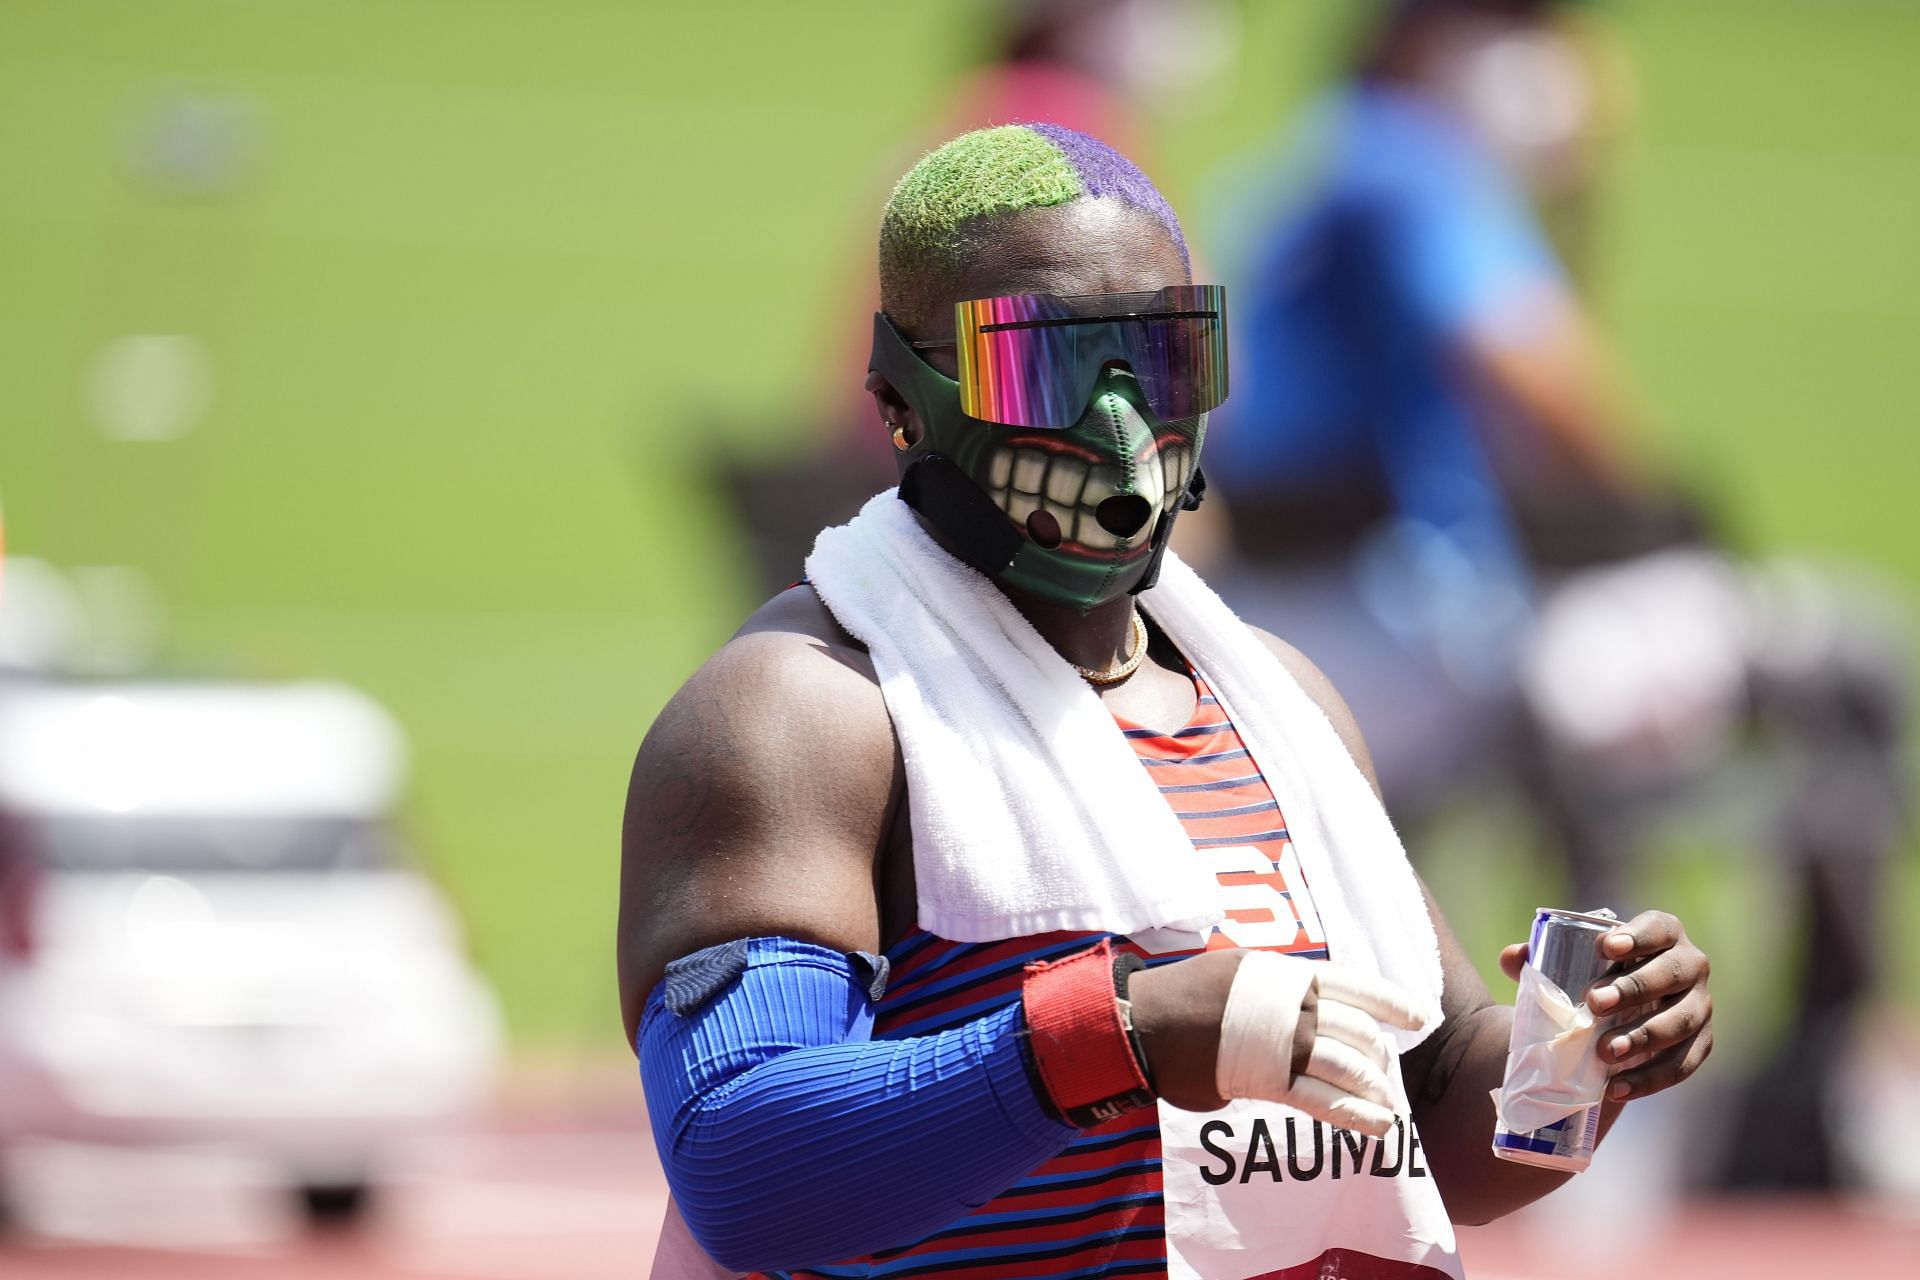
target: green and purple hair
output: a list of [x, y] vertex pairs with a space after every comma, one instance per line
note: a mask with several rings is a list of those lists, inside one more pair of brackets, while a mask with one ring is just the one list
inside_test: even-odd
[[1089, 135], [1051, 123], [1020, 123], [977, 130], [958, 136], [921, 159], [896, 185], [884, 210], [879, 241], [879, 267], [883, 309], [895, 314], [922, 285], [953, 269], [971, 246], [968, 230], [981, 220], [1030, 208], [1054, 206], [1085, 198], [1112, 198], [1152, 216], [1166, 229], [1186, 263], [1189, 254], [1179, 223], [1169, 204], [1146, 175], [1117, 151]]

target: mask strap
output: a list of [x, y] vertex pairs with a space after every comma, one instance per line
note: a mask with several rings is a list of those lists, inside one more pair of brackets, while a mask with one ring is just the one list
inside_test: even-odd
[[[977, 571], [996, 578], [1005, 573], [1027, 541], [989, 496], [952, 461], [928, 448], [925, 439], [906, 455], [910, 460], [901, 477], [897, 495], [940, 533], [956, 556]], [[937, 402], [949, 400], [951, 414], [959, 415], [957, 385], [926, 364], [906, 343], [884, 314], [876, 311], [870, 368], [882, 374], [908, 399], [932, 430]]]
[[1207, 487], [1207, 483], [1203, 469], [1196, 466], [1191, 476], [1185, 493], [1180, 503], [1180, 511], [1192, 511], [1198, 509], [1202, 504]]
[[1026, 541], [991, 498], [951, 461], [931, 452], [911, 464], [901, 478], [897, 496], [930, 522], [951, 544], [950, 549], [966, 564], [993, 578], [1005, 573]]

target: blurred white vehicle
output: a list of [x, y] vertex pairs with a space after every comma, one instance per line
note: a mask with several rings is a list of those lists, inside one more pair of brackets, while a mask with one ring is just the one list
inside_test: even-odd
[[347, 1217], [361, 1209], [383, 1152], [395, 1138], [473, 1108], [488, 1092], [501, 1041], [497, 1004], [464, 955], [457, 919], [433, 884], [404, 860], [389, 823], [405, 777], [405, 742], [391, 717], [360, 693], [335, 685], [35, 681], [0, 684], [0, 837], [14, 852], [15, 872], [1, 875], [0, 936], [0, 1141], [27, 1136], [115, 1143], [232, 1142], [277, 1160], [315, 1217]]

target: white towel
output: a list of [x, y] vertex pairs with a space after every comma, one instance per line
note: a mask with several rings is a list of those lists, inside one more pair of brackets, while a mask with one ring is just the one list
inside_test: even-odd
[[1272, 652], [1188, 566], [1169, 551], [1156, 586], [1139, 598], [1149, 615], [1207, 682], [1275, 795], [1327, 936], [1330, 955], [1345, 965], [1375, 971], [1427, 1005], [1431, 1012], [1417, 1031], [1387, 1030], [1404, 1053], [1438, 1026], [1443, 983], [1438, 942], [1424, 894], [1384, 807], [1325, 713]]
[[[892, 489], [874, 497], [849, 524], [822, 531], [806, 564], [808, 579], [841, 626], [869, 649], [905, 761], [921, 928], [954, 941], [981, 942], [1059, 930], [1133, 933], [1149, 928], [1201, 931], [1222, 917], [1217, 882], [1097, 696], [988, 579], [941, 549]], [[1213, 688], [1280, 803], [1335, 958], [1395, 982], [1436, 1011], [1420, 1031], [1395, 1033], [1404, 1052], [1437, 1023], [1441, 981], [1437, 942], [1419, 888], [1388, 818], [1326, 717], [1273, 655], [1177, 557], [1167, 554], [1158, 587], [1140, 597], [1150, 615]]]

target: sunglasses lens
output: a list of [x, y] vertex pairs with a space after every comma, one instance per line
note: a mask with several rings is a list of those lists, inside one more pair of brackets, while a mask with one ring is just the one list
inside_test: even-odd
[[[1223, 287], [1184, 286], [1161, 291], [1153, 308], [1170, 314], [1094, 322], [1072, 311], [1067, 301], [1047, 295], [1022, 295], [966, 301], [958, 304], [956, 320], [959, 374], [963, 412], [976, 419], [1008, 425], [1059, 429], [1073, 426], [1083, 414], [1101, 369], [1109, 360], [1126, 360], [1157, 416], [1170, 420], [1192, 417], [1216, 407], [1226, 395], [1226, 346]], [[1075, 299], [1083, 307], [1092, 300]]]
[[1215, 285], [1166, 290], [1163, 299], [1168, 311], [1176, 313], [1165, 318], [1147, 318], [1120, 325], [1130, 366], [1155, 414], [1166, 421], [1190, 418], [1219, 406], [1227, 391], [1226, 334], [1224, 319], [1224, 289]]
[[1057, 302], [1040, 294], [977, 300], [960, 304], [958, 339], [963, 412], [980, 420], [1010, 425], [1062, 428], [1073, 425], [1083, 411], [1085, 393], [1078, 386], [1078, 326], [1043, 323], [1060, 318]]

